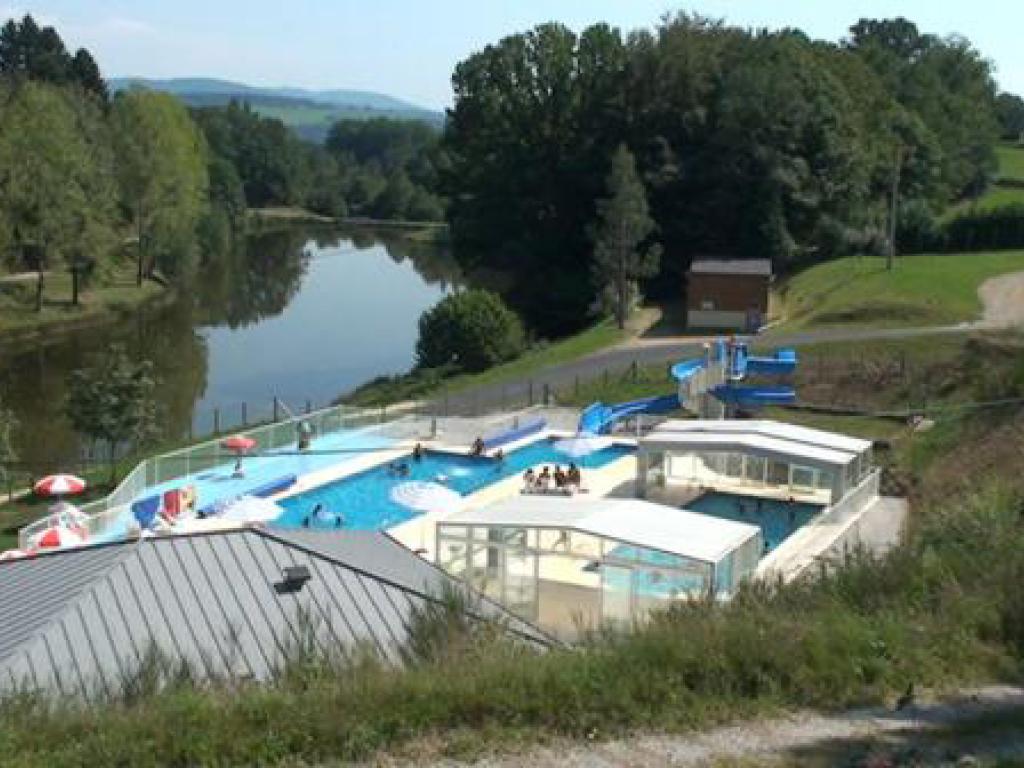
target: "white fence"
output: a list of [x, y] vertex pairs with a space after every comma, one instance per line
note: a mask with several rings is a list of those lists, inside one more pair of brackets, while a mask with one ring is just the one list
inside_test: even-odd
[[[578, 411], [537, 407], [512, 414], [478, 418], [435, 418], [403, 414], [396, 410], [391, 418], [382, 409], [359, 409], [346, 406], [336, 406], [238, 433], [255, 439], [261, 454], [295, 448], [300, 426], [308, 423], [316, 436], [358, 429], [371, 430], [382, 437], [397, 441], [425, 440], [435, 438], [450, 444], [469, 444], [478, 436], [490, 436], [542, 417], [551, 429], [575, 430]], [[234, 454], [224, 448], [218, 438], [144, 460], [126, 475], [114, 491], [104, 498], [81, 505], [82, 525], [90, 538], [108, 534], [132, 502], [146, 495], [148, 490], [179, 478], [210, 470], [234, 458]], [[26, 549], [34, 536], [57, 522], [53, 513], [24, 526], [19, 532], [19, 546]]]

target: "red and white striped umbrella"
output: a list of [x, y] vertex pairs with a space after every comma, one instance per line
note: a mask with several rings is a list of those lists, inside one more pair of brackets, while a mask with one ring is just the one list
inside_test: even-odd
[[34, 490], [37, 495], [44, 496], [57, 496], [78, 494], [85, 490], [86, 484], [84, 480], [76, 476], [68, 474], [57, 474], [44, 477], [34, 485]]
[[32, 552], [19, 549], [10, 549], [0, 553], [0, 561], [22, 559], [31, 556]]
[[69, 527], [58, 525], [46, 529], [31, 539], [31, 544], [35, 547], [41, 549], [56, 549], [80, 545], [86, 541], [81, 533]]
[[249, 451], [256, 446], [256, 440], [250, 437], [243, 435], [234, 435], [222, 441], [222, 446], [231, 451], [238, 453], [244, 453]]

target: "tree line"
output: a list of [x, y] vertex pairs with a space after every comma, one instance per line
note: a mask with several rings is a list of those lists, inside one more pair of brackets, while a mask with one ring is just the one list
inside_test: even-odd
[[635, 160], [655, 227], [639, 246], [660, 243], [664, 256], [647, 289], [678, 294], [684, 270], [695, 255], [771, 258], [779, 272], [842, 254], [883, 252], [889, 247], [888, 218], [894, 185], [900, 198], [901, 221], [933, 224], [952, 202], [981, 192], [996, 172], [993, 144], [1002, 130], [991, 66], [965, 38], [924, 35], [907, 19], [860, 20], [840, 44], [812, 40], [798, 30], [744, 30], [696, 16], [681, 14], [665, 18], [656, 28], [624, 34], [602, 23], [577, 34], [560, 24], [545, 24], [490, 45], [458, 64], [453, 77], [455, 98], [443, 139], [450, 170], [440, 176], [456, 255], [464, 268], [498, 270], [510, 277], [507, 297], [536, 331], [560, 334], [585, 324], [610, 282], [594, 238], [616, 148], [623, 144]]
[[134, 255], [137, 282], [158, 274], [172, 281], [192, 273], [206, 259], [220, 256], [244, 227], [246, 208], [273, 205], [299, 205], [330, 216], [363, 215], [371, 217], [437, 220], [443, 216], [443, 204], [435, 192], [439, 165], [444, 162], [437, 133], [424, 125], [375, 121], [364, 126], [335, 125], [326, 147], [301, 141], [281, 121], [260, 117], [244, 104], [190, 110], [173, 95], [134, 89], [110, 95], [94, 59], [87, 50], [69, 51], [53, 27], [40, 27], [29, 15], [8, 22], [0, 30], [0, 258], [8, 269], [37, 271], [36, 306], [41, 309], [46, 272], [66, 268], [74, 275], [72, 300], [77, 302], [79, 282], [105, 278], [125, 251]]

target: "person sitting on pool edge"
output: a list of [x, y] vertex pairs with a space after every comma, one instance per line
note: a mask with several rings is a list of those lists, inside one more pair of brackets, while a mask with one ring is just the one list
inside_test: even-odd
[[471, 446], [469, 454], [472, 456], [483, 456], [486, 447], [482, 438], [478, 436], [474, 441]]
[[417, 442], [414, 447], [412, 454], [413, 460], [417, 461], [421, 461], [424, 457], [425, 452], [421, 443]]
[[542, 491], [546, 491], [550, 488], [552, 477], [550, 467], [545, 466], [537, 479], [537, 486]]
[[244, 478], [245, 474], [242, 463], [242, 459], [239, 457], [237, 460], [232, 473], [232, 478]]
[[566, 477], [567, 486], [573, 487], [578, 490], [580, 488], [582, 480], [580, 470], [574, 463], [570, 463]]
[[537, 480], [536, 473], [532, 467], [527, 469], [523, 476], [524, 490], [525, 493], [530, 493], [534, 491]]
[[553, 477], [556, 488], [564, 488], [567, 483], [567, 475], [559, 465], [555, 465], [555, 469]]

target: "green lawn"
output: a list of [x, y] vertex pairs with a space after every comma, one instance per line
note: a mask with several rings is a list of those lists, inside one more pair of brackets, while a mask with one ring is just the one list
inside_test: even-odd
[[999, 178], [1024, 182], [1024, 147], [1007, 144], [1003, 144], [996, 147], [996, 152], [999, 162]]
[[1024, 250], [961, 254], [926, 254], [897, 257], [893, 272], [885, 271], [885, 259], [877, 257], [850, 257], [817, 265], [793, 277], [782, 286], [780, 292], [784, 328], [788, 330], [835, 326], [880, 327], [906, 327], [951, 324], [976, 319], [982, 309], [977, 289], [989, 277], [1024, 269]]
[[627, 330], [619, 330], [611, 320], [605, 320], [579, 333], [556, 342], [539, 344], [516, 360], [476, 374], [465, 374], [443, 379], [435, 373], [426, 376], [415, 373], [371, 382], [343, 398], [344, 402], [356, 405], [374, 406], [431, 396], [443, 390], [454, 393], [475, 387], [492, 385], [528, 376], [547, 367], [578, 359], [625, 340], [631, 333]]
[[147, 281], [140, 287], [135, 284], [135, 265], [126, 261], [112, 274], [107, 276], [102, 283], [81, 290], [79, 306], [71, 305], [71, 275], [64, 271], [54, 271], [47, 276], [44, 287], [43, 311], [35, 311], [36, 283], [34, 279], [19, 281], [0, 280], [0, 336], [7, 332], [22, 332], [49, 327], [90, 322], [116, 312], [128, 310], [163, 293], [165, 289], [155, 282]]

